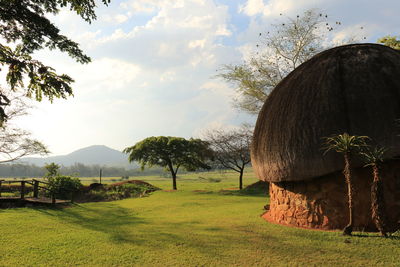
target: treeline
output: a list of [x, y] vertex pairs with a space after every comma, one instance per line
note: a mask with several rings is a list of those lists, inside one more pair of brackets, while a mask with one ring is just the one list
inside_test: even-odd
[[[74, 165], [68, 166], [61, 166], [60, 173], [64, 175], [69, 175], [77, 177], [99, 177], [100, 168], [102, 171], [102, 177], [114, 177], [133, 176], [156, 175], [163, 175], [164, 173], [162, 168], [153, 168], [142, 171], [139, 169], [126, 169], [122, 167], [113, 167], [97, 165], [86, 165], [79, 163], [75, 163]], [[0, 177], [8, 178], [29, 177], [43, 177], [46, 172], [45, 168], [34, 165], [20, 164], [0, 164]]]

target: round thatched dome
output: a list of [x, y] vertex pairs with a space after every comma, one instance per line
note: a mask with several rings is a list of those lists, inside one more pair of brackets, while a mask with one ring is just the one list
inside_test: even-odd
[[[400, 154], [400, 128], [396, 122], [400, 117], [400, 53], [386, 46], [374, 44], [356, 44], [338, 47], [322, 52], [301, 65], [280, 82], [267, 99], [258, 117], [253, 138], [252, 151], [252, 161], [253, 167], [260, 179], [274, 182], [285, 181], [299, 181], [325, 175], [343, 169], [343, 158], [335, 152], [330, 152], [325, 155], [322, 149], [323, 137], [346, 132], [352, 135], [366, 135], [374, 139], [379, 144], [391, 148], [388, 157]], [[358, 162], [359, 167], [363, 163]]]

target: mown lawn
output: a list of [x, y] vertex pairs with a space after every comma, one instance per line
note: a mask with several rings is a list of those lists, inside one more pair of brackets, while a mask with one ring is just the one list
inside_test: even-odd
[[[91, 266], [400, 266], [400, 234], [386, 240], [374, 234], [357, 233], [354, 237], [343, 237], [340, 232], [325, 232], [292, 228], [268, 223], [260, 218], [264, 206], [268, 201], [266, 196], [240, 194], [233, 190], [219, 191], [237, 186], [237, 179], [231, 174], [208, 173], [209, 177], [200, 174], [185, 175], [178, 182], [178, 192], [167, 191], [171, 188], [170, 180], [150, 178], [144, 180], [153, 180], [153, 184], [167, 190], [155, 192], [149, 197], [111, 202], [81, 204], [61, 209], [27, 208], [0, 210], [0, 266], [72, 266], [76, 265]], [[244, 184], [249, 184], [256, 181], [249, 172]], [[207, 178], [216, 178], [218, 174], [222, 179], [221, 183], [209, 182]]]

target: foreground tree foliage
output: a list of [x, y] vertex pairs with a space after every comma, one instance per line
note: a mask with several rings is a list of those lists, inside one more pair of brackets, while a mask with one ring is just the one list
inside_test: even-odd
[[217, 130], [209, 131], [206, 135], [206, 139], [209, 143], [214, 153], [213, 159], [217, 162], [217, 166], [221, 166], [225, 168], [233, 170], [239, 173], [239, 188], [243, 190], [243, 175], [245, 166], [251, 162], [250, 153], [250, 146], [253, 133], [252, 128], [248, 125], [243, 125], [241, 128], [229, 130]]
[[192, 139], [187, 140], [179, 137], [160, 136], [158, 137], [149, 137], [137, 143], [133, 146], [125, 148], [122, 152], [129, 154], [128, 158], [129, 162], [138, 161], [143, 169], [147, 166], [150, 167], [156, 165], [166, 168], [170, 173], [173, 180], [173, 189], [177, 190], [176, 178], [179, 168], [182, 167], [189, 171], [193, 171], [200, 168], [205, 169], [210, 169], [210, 166], [205, 162], [212, 156], [212, 152], [209, 147], [209, 144], [199, 139]]
[[[302, 15], [297, 15], [296, 18], [289, 18], [281, 23], [271, 25], [271, 28], [265, 33], [260, 33], [260, 38], [262, 38], [262, 45], [256, 45], [264, 48], [249, 60], [241, 64], [224, 65], [217, 76], [234, 85], [239, 96], [234, 101], [234, 105], [241, 110], [253, 114], [258, 114], [267, 97], [273, 88], [295, 68], [316, 54], [329, 47], [323, 44], [324, 40], [327, 39], [325, 33], [329, 33], [342, 24], [336, 21], [334, 27], [326, 20], [328, 16], [313, 9], [305, 11]], [[345, 42], [352, 42], [357, 38], [353, 37]]]
[[345, 180], [347, 187], [348, 203], [349, 215], [349, 221], [343, 232], [344, 235], [351, 235], [353, 229], [354, 215], [353, 198], [353, 194], [352, 167], [351, 168], [352, 160], [352, 154], [357, 153], [363, 148], [367, 146], [366, 142], [369, 138], [366, 136], [355, 136], [345, 133], [343, 134], [335, 135], [331, 137], [324, 137], [324, 145], [325, 153], [332, 150], [343, 154], [345, 166], [343, 172]]
[[371, 204], [372, 218], [375, 224], [381, 235], [385, 237], [387, 236], [386, 221], [387, 221], [386, 216], [384, 196], [384, 192], [381, 175], [380, 176], [381, 165], [384, 159], [384, 155], [387, 151], [387, 149], [382, 147], [376, 147], [372, 148], [368, 148], [361, 152], [362, 157], [363, 156], [367, 166], [372, 166], [373, 182], [371, 188]]
[[[7, 84], [12, 91], [22, 90], [26, 96], [34, 98], [39, 102], [45, 97], [51, 101], [55, 98], [65, 98], [72, 95], [71, 83], [74, 82], [72, 78], [65, 74], [57, 74], [53, 68], [33, 58], [32, 54], [40, 49], [47, 48], [51, 50], [56, 49], [66, 53], [80, 63], [86, 63], [90, 62], [90, 58], [79, 48], [79, 45], [60, 33], [60, 30], [48, 19], [48, 15], [52, 14], [56, 15], [62, 8], [67, 8], [76, 13], [89, 23], [96, 19], [94, 11], [96, 4], [94, 0], [77, 1], [73, 0], [0, 0], [0, 36], [6, 43], [0, 42], [0, 65], [8, 67], [0, 69], [5, 72]], [[1, 124], [8, 118], [4, 108], [11, 103], [6, 94], [0, 93], [0, 122]], [[111, 0], [102, 0], [103, 3], [107, 5]]]

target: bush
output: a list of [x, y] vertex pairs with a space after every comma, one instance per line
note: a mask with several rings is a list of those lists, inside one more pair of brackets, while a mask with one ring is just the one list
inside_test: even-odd
[[153, 191], [159, 190], [160, 189], [142, 181], [132, 180], [130, 181], [121, 182], [95, 189], [90, 187], [86, 187], [86, 191], [81, 189], [82, 193], [79, 197], [78, 201], [84, 202], [97, 201], [110, 201], [117, 200], [134, 197], [140, 197], [144, 196]]
[[[55, 197], [61, 199], [69, 199], [71, 198], [73, 193], [79, 191], [79, 190], [82, 186], [82, 185], [79, 179], [74, 177], [58, 175], [59, 176], [49, 177], [48, 180], [48, 189], [55, 194]], [[51, 194], [50, 191], [48, 194], [52, 195]]]
[[140, 197], [147, 193], [149, 188], [146, 185], [134, 184], [125, 183], [125, 184], [120, 185], [108, 188], [107, 192], [108, 198], [109, 200], [113, 200], [126, 198], [133, 197]]

